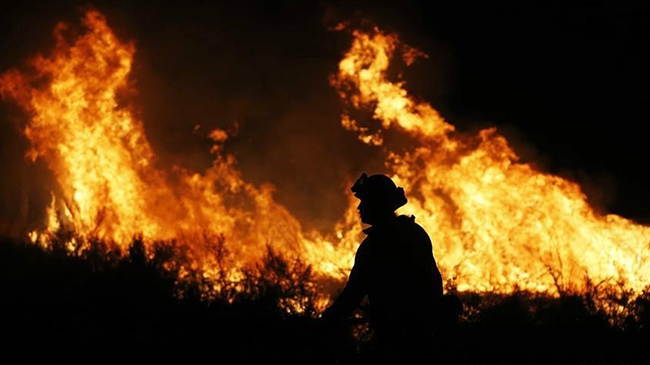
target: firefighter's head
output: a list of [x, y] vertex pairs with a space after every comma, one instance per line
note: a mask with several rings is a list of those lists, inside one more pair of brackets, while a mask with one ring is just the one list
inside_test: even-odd
[[358, 208], [362, 223], [375, 224], [388, 217], [394, 216], [394, 211], [398, 208], [406, 204], [407, 200], [405, 196], [403, 188], [398, 188], [390, 178], [384, 175], [379, 174], [367, 176], [364, 172], [359, 179], [354, 184], [351, 189], [354, 194], [360, 201]]

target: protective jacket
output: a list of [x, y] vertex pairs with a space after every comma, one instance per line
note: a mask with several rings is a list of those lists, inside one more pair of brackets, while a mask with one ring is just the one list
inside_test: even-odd
[[368, 296], [370, 307], [370, 316], [371, 326], [377, 331], [401, 332], [426, 331], [434, 325], [436, 308], [442, 296], [442, 279], [433, 256], [431, 242], [425, 230], [414, 221], [414, 217], [402, 216], [393, 217], [382, 225], [373, 226], [363, 231], [368, 235], [357, 250], [354, 266], [350, 274], [346, 287], [328, 311], [328, 315], [339, 317], [349, 316], [364, 297]]

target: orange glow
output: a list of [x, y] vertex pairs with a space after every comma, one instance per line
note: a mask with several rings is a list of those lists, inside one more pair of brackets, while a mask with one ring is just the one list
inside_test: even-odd
[[[212, 166], [202, 174], [176, 167], [170, 172], [156, 168], [156, 157], [146, 137], [142, 122], [127, 108], [118, 105], [117, 94], [129, 87], [128, 80], [135, 50], [133, 45], [120, 42], [107, 25], [104, 16], [95, 11], [88, 11], [82, 21], [88, 31], [69, 45], [60, 34], [65, 25], [59, 25], [55, 31], [57, 46], [50, 58], [36, 57], [31, 64], [35, 72], [27, 74], [12, 70], [0, 76], [0, 91], [4, 99], [14, 99], [27, 113], [30, 120], [23, 131], [33, 145], [28, 154], [30, 159], [43, 158], [56, 177], [60, 194], [53, 194], [44, 229], [28, 234], [31, 240], [47, 247], [59, 227], [74, 230], [83, 240], [72, 239], [66, 246], [71, 250], [79, 250], [87, 239], [98, 238], [125, 249], [135, 236], [141, 236], [148, 246], [157, 240], [175, 240], [186, 249], [191, 260], [191, 269], [202, 273], [205, 278], [217, 278], [222, 268], [234, 277], [238, 269], [259, 260], [264, 254], [268, 245], [288, 256], [299, 257], [313, 266], [319, 277], [343, 279], [351, 267], [356, 239], [348, 225], [360, 225], [355, 221], [339, 224], [347, 231], [334, 240], [312, 232], [303, 232], [299, 221], [272, 198], [274, 188], [270, 185], [255, 186], [242, 180], [232, 156], [221, 155], [219, 145], [228, 138], [226, 131], [214, 130], [208, 136], [216, 143], [210, 151], [216, 155]], [[220, 267], [210, 237], [225, 237], [228, 267]]]
[[[49, 58], [37, 57], [31, 62], [32, 72], [9, 71], [0, 76], [1, 97], [16, 101], [29, 115], [24, 132], [31, 142], [30, 159], [43, 158], [57, 179], [44, 228], [29, 234], [31, 241], [48, 247], [59, 228], [74, 230], [82, 240], [72, 239], [66, 244], [70, 250], [80, 250], [88, 239], [99, 238], [125, 250], [135, 236], [141, 236], [148, 247], [158, 240], [174, 240], [188, 252], [192, 269], [215, 281], [223, 271], [236, 278], [237, 270], [262, 258], [269, 244], [282, 254], [303, 258], [321, 279], [344, 279], [349, 272], [362, 229], [356, 210], [357, 201], [349, 194], [349, 207], [330, 235], [304, 231], [298, 219], [273, 199], [273, 185], [255, 186], [242, 179], [233, 156], [222, 154], [221, 145], [229, 137], [224, 130], [212, 130], [214, 164], [201, 174], [177, 166], [169, 172], [157, 167], [156, 157], [146, 137], [142, 123], [129, 108], [118, 104], [118, 94], [128, 88], [135, 47], [117, 39], [100, 13], [89, 10], [82, 21], [87, 31], [70, 45], [61, 37], [62, 24], [55, 31], [57, 45]], [[510, 292], [517, 288], [556, 294], [558, 288], [583, 291], [587, 279], [596, 282], [623, 282], [625, 287], [637, 292], [650, 283], [650, 229], [615, 215], [596, 215], [578, 185], [523, 164], [496, 129], [486, 129], [473, 136], [460, 135], [430, 104], [416, 101], [404, 88], [404, 84], [388, 81], [385, 74], [395, 52], [400, 49], [407, 65], [424, 54], [399, 43], [398, 37], [376, 30], [366, 33], [358, 31], [332, 82], [352, 107], [370, 109], [379, 125], [374, 133], [345, 114], [340, 124], [357, 134], [364, 143], [381, 146], [385, 141], [380, 130], [393, 128], [410, 135], [418, 143], [402, 154], [389, 151], [386, 163], [396, 183], [405, 188], [410, 201], [400, 212], [415, 215], [431, 236], [438, 265], [445, 278], [454, 280], [459, 290]], [[213, 237], [224, 237], [228, 266], [224, 268], [212, 244]]]
[[[432, 238], [435, 256], [444, 278], [453, 278], [459, 290], [508, 292], [517, 288], [556, 294], [558, 289], [581, 292], [589, 279], [592, 283], [622, 284], [625, 289], [639, 292], [650, 283], [650, 228], [615, 215], [598, 215], [587, 203], [585, 195], [577, 184], [536, 170], [529, 165], [518, 162], [518, 158], [505, 139], [493, 128], [482, 130], [475, 136], [459, 135], [429, 104], [417, 101], [406, 92], [403, 83], [393, 83], [386, 78], [386, 71], [396, 50], [402, 46], [406, 64], [413, 63], [414, 50], [400, 45], [397, 36], [385, 34], [377, 29], [368, 33], [353, 31], [353, 45], [339, 65], [339, 74], [332, 82], [353, 107], [370, 109], [383, 129], [394, 128], [412, 136], [418, 143], [404, 154], [390, 153], [386, 165], [393, 173], [393, 179], [407, 191], [409, 203], [400, 211], [404, 214], [415, 214], [417, 222], [424, 226]], [[344, 122], [343, 126], [358, 133], [361, 128]], [[369, 135], [366, 127], [359, 136]]]

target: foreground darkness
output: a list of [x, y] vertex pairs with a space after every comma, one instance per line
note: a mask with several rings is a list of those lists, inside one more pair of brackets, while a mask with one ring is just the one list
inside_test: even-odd
[[[98, 245], [83, 255], [75, 256], [57, 248], [48, 252], [32, 245], [4, 239], [0, 244], [0, 282], [4, 291], [0, 313], [4, 337], [3, 356], [22, 360], [55, 359], [77, 362], [84, 361], [137, 359], [223, 362], [231, 359], [243, 363], [361, 363], [373, 355], [372, 332], [361, 324], [324, 328], [317, 319], [317, 313], [310, 307], [309, 268], [287, 262], [271, 250], [263, 265], [249, 270], [242, 294], [225, 291], [209, 300], [202, 297], [197, 284], [176, 286], [174, 273], [160, 268], [168, 260], [163, 249], [148, 260], [136, 240], [122, 260]], [[650, 321], [650, 293], [637, 300], [624, 303], [635, 315], [625, 316], [617, 326], [610, 325], [606, 316], [594, 309], [589, 293], [582, 296], [568, 295], [555, 299], [522, 292], [506, 296], [465, 294], [459, 295], [465, 307], [464, 317], [457, 327], [440, 334], [435, 343], [440, 363], [470, 364], [577, 363], [616, 363], [639, 364], [648, 362], [647, 338]], [[307, 304], [303, 313], [287, 311], [286, 299], [297, 299]], [[291, 285], [282, 284], [286, 278], [291, 278]], [[181, 298], [177, 293], [179, 286], [184, 291]]]

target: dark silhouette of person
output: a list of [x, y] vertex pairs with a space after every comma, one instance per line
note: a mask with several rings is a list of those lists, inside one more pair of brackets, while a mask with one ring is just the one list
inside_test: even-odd
[[364, 297], [368, 297], [370, 325], [377, 340], [377, 351], [384, 361], [391, 358], [402, 360], [431, 356], [430, 350], [431, 334], [436, 322], [436, 309], [443, 295], [441, 277], [432, 253], [432, 244], [425, 230], [415, 222], [414, 216], [395, 215], [395, 210], [407, 203], [403, 188], [398, 188], [390, 178], [384, 175], [367, 176], [364, 172], [351, 189], [360, 202], [358, 209], [362, 222], [372, 225], [363, 231], [367, 236], [360, 245], [356, 253], [354, 265], [345, 288], [335, 301], [323, 314], [322, 319], [327, 323], [351, 316]]

